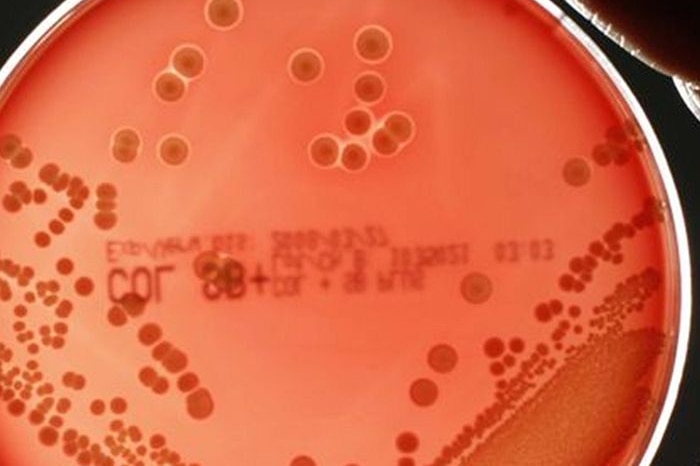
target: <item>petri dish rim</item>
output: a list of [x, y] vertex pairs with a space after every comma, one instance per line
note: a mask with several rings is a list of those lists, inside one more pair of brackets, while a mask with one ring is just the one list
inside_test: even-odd
[[649, 146], [656, 173], [649, 173], [656, 176], [655, 184], [664, 191], [671, 215], [673, 236], [666, 239], [675, 240], [675, 244], [667, 245], [677, 252], [678, 295], [676, 312], [678, 312], [673, 363], [667, 374], [666, 396], [658, 414], [655, 426], [648, 439], [646, 449], [639, 463], [640, 466], [648, 466], [652, 464], [655, 455], [662, 441], [675, 406], [683, 377], [689, 343], [692, 309], [692, 299], [691, 292], [692, 282], [689, 244], [681, 202], [661, 145], [643, 109], [625, 80], [598, 46], [574, 21], [563, 13], [558, 7], [547, 0], [533, 0], [560, 20], [562, 27], [579, 42], [602, 69], [625, 101], [640, 126]]
[[[678, 254], [669, 269], [677, 269], [678, 284], [675, 290], [678, 294], [676, 301], [677, 321], [671, 367], [667, 371], [665, 397], [658, 413], [654, 428], [646, 442], [646, 449], [639, 462], [640, 466], [650, 466], [662, 440], [675, 406], [683, 377], [688, 349], [691, 323], [692, 301], [691, 291], [692, 281], [689, 243], [680, 199], [661, 145], [644, 111], [630, 88], [612, 63], [593, 40], [551, 0], [520, 0], [530, 2], [538, 7], [546, 14], [560, 23], [560, 27], [575, 41], [603, 72], [634, 116], [648, 142], [655, 173], [648, 173], [654, 177], [652, 184], [663, 191], [671, 219], [668, 238], [674, 244], [666, 244]], [[40, 22], [0, 68], [0, 112], [16, 85], [51, 42], [85, 13], [105, 0], [65, 0]]]

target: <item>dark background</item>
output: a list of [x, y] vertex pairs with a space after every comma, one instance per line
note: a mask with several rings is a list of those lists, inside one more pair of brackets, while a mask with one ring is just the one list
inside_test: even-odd
[[[664, 149], [677, 186], [684, 209], [693, 253], [693, 271], [698, 271], [697, 260], [700, 255], [698, 240], [700, 231], [700, 182], [697, 178], [700, 173], [693, 168], [700, 158], [700, 125], [685, 107], [670, 80], [652, 71], [627, 54], [583, 21], [578, 21], [610, 58], [627, 81], [650, 118]], [[700, 324], [700, 316], [696, 314], [693, 320], [690, 351], [684, 381], [676, 408], [668, 430], [653, 466], [687, 466], [700, 464], [700, 396], [697, 392], [700, 388], [700, 345], [696, 340]], [[59, 4], [61, 0], [0, 0], [0, 62], [4, 63], [8, 56], [39, 21], [53, 8]], [[554, 1], [578, 20], [576, 14], [559, 0]], [[694, 295], [698, 296], [699, 280], [694, 279]]]

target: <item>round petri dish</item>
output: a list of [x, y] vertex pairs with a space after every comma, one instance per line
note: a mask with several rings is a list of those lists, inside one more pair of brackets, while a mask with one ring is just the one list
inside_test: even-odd
[[632, 93], [595, 45], [549, 2], [518, 0], [443, 1], [333, 0], [122, 1], [66, 1], [27, 40], [0, 73], [0, 400], [0, 465], [25, 466], [38, 464], [215, 466], [233, 463], [292, 466], [650, 465], [675, 400], [686, 351], [690, 308], [688, 246], [679, 202], [659, 144]]

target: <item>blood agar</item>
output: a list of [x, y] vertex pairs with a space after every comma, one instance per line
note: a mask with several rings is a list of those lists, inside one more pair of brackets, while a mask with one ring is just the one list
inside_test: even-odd
[[234, 463], [290, 466], [649, 465], [674, 403], [688, 335], [688, 256], [683, 222], [674, 188], [653, 131], [624, 83], [597, 49], [549, 3], [524, 0], [425, 1], [367, 0], [266, 0], [120, 1], [72, 0], [45, 22], [0, 73], [0, 378], [0, 420], [0, 465], [56, 464], [217, 466]]

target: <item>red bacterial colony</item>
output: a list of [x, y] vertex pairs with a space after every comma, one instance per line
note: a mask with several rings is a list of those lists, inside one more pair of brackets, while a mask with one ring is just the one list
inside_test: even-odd
[[343, 0], [197, 0], [189, 2], [103, 0], [60, 27], [0, 89], [0, 412], [0, 465], [184, 466], [259, 465], [298, 466], [431, 466], [538, 465], [619, 466], [639, 463], [668, 394], [681, 320], [681, 237], [672, 187], [660, 176], [655, 139], [616, 81], [557, 19], [529, 0], [421, 1]]

